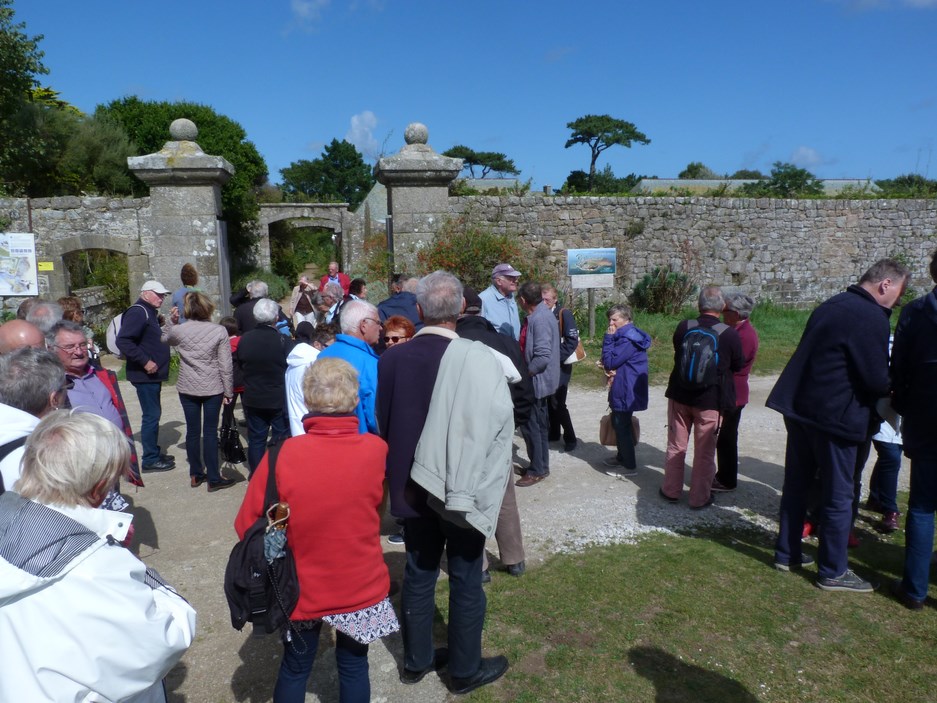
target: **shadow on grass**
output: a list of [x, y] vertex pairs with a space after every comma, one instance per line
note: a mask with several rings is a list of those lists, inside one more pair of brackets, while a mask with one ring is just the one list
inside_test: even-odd
[[700, 703], [711, 701], [722, 703], [754, 703], [758, 699], [743, 686], [735, 680], [694, 665], [685, 663], [667, 652], [654, 647], [641, 646], [632, 648], [627, 654], [632, 667], [637, 674], [649, 680], [655, 688], [655, 702], [660, 703], [674, 703], [687, 700], [687, 693], [693, 691], [693, 701]]

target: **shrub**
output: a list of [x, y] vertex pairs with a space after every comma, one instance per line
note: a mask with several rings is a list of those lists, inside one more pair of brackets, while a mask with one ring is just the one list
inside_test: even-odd
[[268, 295], [272, 300], [279, 301], [286, 297], [291, 291], [292, 287], [291, 283], [283, 277], [269, 271], [265, 271], [260, 269], [250, 269], [241, 273], [237, 278], [232, 281], [232, 293], [242, 291], [251, 280], [261, 280], [268, 284]]
[[437, 270], [446, 270], [457, 276], [466, 285], [481, 291], [489, 286], [492, 268], [500, 262], [509, 262], [526, 277], [532, 278], [540, 274], [530, 259], [522, 255], [516, 234], [497, 234], [476, 224], [470, 223], [464, 216], [446, 222], [437, 234], [433, 242], [417, 253], [418, 263], [421, 275]]
[[632, 306], [636, 309], [651, 313], [657, 313], [678, 314], [686, 301], [696, 292], [697, 288], [688, 275], [673, 270], [668, 266], [655, 268], [650, 274], [646, 274], [635, 286], [629, 299]]

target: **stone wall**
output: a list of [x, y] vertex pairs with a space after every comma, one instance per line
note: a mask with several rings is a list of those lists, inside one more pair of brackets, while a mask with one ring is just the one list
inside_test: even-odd
[[888, 256], [902, 257], [913, 269], [912, 285], [922, 292], [933, 286], [926, 268], [937, 242], [937, 200], [794, 200], [690, 197], [680, 198], [547, 197], [529, 196], [466, 196], [448, 199], [452, 216], [463, 215], [498, 232], [518, 233], [524, 247], [546, 267], [546, 272], [565, 289], [570, 284], [566, 271], [566, 248], [616, 247], [618, 261], [617, 288], [598, 291], [601, 298], [626, 297], [638, 280], [656, 266], [666, 265], [696, 275], [701, 282], [742, 288], [759, 299], [769, 299], [781, 305], [809, 305], [845, 288], [875, 261]]
[[[62, 257], [69, 252], [87, 249], [105, 249], [126, 254], [131, 279], [145, 280], [149, 272], [148, 256], [154, 247], [154, 235], [148, 224], [150, 220], [150, 198], [129, 199], [98, 197], [70, 197], [27, 199], [0, 199], [0, 216], [10, 220], [7, 231], [16, 232], [33, 232], [36, 238], [37, 261], [51, 263], [52, 271], [40, 271], [40, 290], [44, 297], [55, 299], [68, 293], [68, 283]], [[4, 308], [16, 308], [23, 298], [8, 297], [1, 300]]]

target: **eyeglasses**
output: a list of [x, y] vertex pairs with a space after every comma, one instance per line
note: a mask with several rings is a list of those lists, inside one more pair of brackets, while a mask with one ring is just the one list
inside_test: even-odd
[[378, 325], [379, 326], [383, 326], [381, 321], [379, 319], [369, 318], [364, 318], [364, 321], [369, 321], [374, 323]]
[[384, 340], [385, 344], [395, 344], [401, 341], [409, 340], [411, 338], [408, 336], [402, 336], [393, 335], [389, 336], [384, 336]]
[[85, 351], [90, 348], [90, 342], [82, 342], [84, 343], [79, 343], [67, 345], [61, 345], [55, 344], [55, 348], [59, 349], [67, 353], [74, 353], [82, 351]]

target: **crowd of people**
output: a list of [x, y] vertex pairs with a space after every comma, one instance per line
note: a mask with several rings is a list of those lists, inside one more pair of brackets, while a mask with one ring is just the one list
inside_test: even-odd
[[[182, 597], [124, 548], [134, 536], [120, 480], [142, 487], [144, 473], [173, 471], [176, 460], [160, 447], [161, 388], [168, 375], [171, 347], [179, 356], [178, 398], [186, 421], [185, 446], [190, 486], [213, 492], [236, 484], [219, 466], [218, 424], [222, 408], [231, 416], [240, 397], [246, 422], [249, 484], [234, 526], [240, 538], [266, 512], [267, 475], [275, 470], [279, 499], [291, 507], [285, 533], [296, 563], [301, 596], [290, 614], [274, 697], [277, 702], [303, 701], [323, 622], [335, 629], [341, 701], [369, 701], [368, 646], [377, 639], [401, 629], [405, 649], [400, 682], [413, 686], [431, 672], [442, 672], [450, 691], [460, 695], [495, 681], [509, 669], [506, 656], [483, 656], [484, 583], [492, 579], [484, 545], [494, 536], [504, 571], [517, 578], [525, 573], [525, 552], [515, 488], [532, 488], [550, 477], [551, 441], [574, 453], [580, 445], [565, 399], [580, 343], [575, 317], [552, 285], [527, 280], [508, 262], [493, 267], [490, 287], [477, 292], [442, 270], [418, 278], [396, 275], [387, 299], [374, 306], [363, 279], [350, 279], [333, 261], [317, 286], [303, 275], [283, 311], [259, 279], [232, 295], [236, 313], [215, 323], [215, 303], [198, 288], [198, 272], [187, 263], [175, 295], [158, 281], [147, 281], [121, 319], [116, 341], [141, 408], [140, 459], [115, 373], [102, 367], [79, 300], [28, 301], [18, 318], [0, 326], [0, 532], [0, 637], [8, 643], [0, 669], [0, 698], [165, 700], [161, 682], [194, 637], [195, 613]], [[889, 315], [906, 288], [909, 270], [897, 261], [883, 260], [872, 266], [855, 285], [817, 307], [766, 404], [784, 416], [788, 442], [774, 567], [786, 572], [815, 562], [801, 547], [806, 524], [818, 532], [817, 586], [824, 590], [866, 592], [876, 587], [850, 570], [846, 550], [859, 505], [861, 473], [873, 442], [879, 454], [867, 507], [881, 511], [883, 532], [898, 528], [897, 480], [902, 448], [913, 462], [904, 575], [892, 590], [907, 608], [921, 609], [927, 594], [937, 496], [930, 383], [935, 381], [937, 302], [934, 291], [904, 307], [895, 335], [889, 371]], [[698, 318], [680, 321], [672, 336], [673, 365], [666, 388], [668, 431], [660, 499], [673, 504], [682, 500], [691, 430], [694, 444], [687, 503], [702, 511], [739, 484], [739, 424], [759, 346], [750, 318], [756, 302], [747, 295], [706, 285], [698, 294]], [[649, 407], [648, 352], [653, 339], [635, 324], [630, 306], [609, 306], [599, 363], [606, 376], [616, 452], [604, 461], [607, 475], [623, 480], [639, 475], [635, 414]], [[379, 532], [384, 510], [397, 519], [406, 556], [399, 611], [394, 611]], [[15, 634], [25, 622], [55, 630], [66, 609], [95, 640], [40, 647]], [[450, 583], [446, 647], [435, 646], [435, 589], [444, 554]], [[526, 466], [512, 457], [515, 430], [527, 446]], [[882, 417], [895, 432], [879, 434]], [[937, 251], [930, 273], [937, 283]]]

